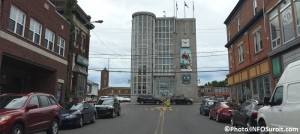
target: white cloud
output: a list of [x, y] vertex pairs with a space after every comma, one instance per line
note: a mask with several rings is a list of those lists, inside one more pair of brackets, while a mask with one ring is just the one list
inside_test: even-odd
[[[92, 16], [92, 21], [101, 19], [105, 22], [101, 24], [94, 24], [96, 28], [91, 31], [90, 48], [90, 62], [89, 69], [95, 69], [102, 70], [102, 69], [110, 67], [112, 71], [130, 71], [130, 59], [114, 59], [117, 58], [130, 58], [130, 56], [123, 56], [131, 54], [131, 25], [132, 13], [140, 11], [148, 11], [154, 13], [158, 17], [163, 17], [163, 11], [166, 11], [166, 15], [170, 17], [174, 15], [174, 0], [96, 0], [78, 0], [78, 3], [87, 14]], [[227, 42], [225, 25], [223, 23], [238, 1], [239, 0], [195, 0], [195, 10], [194, 14], [196, 19], [197, 35], [197, 46], [198, 56], [227, 54], [226, 49], [224, 46]], [[223, 56], [203, 57], [198, 57], [198, 71], [229, 69], [227, 68], [200, 68], [203, 67], [228, 67], [228, 55]], [[115, 72], [110, 74], [110, 86], [129, 86], [128, 80], [130, 79], [130, 73], [126, 72]], [[206, 73], [200, 72], [198, 76], [202, 84], [203, 84], [209, 81], [225, 79], [228, 72], [214, 72]], [[89, 70], [89, 79], [99, 84], [100, 80], [101, 72]], [[178, 19], [184, 17], [184, 0], [177, 0], [178, 8], [177, 14]], [[185, 0], [189, 8], [185, 8], [187, 17], [193, 17], [192, 6], [193, 0]], [[223, 51], [225, 52], [211, 53], [200, 53], [203, 52], [209, 52], [212, 51]], [[113, 54], [111, 55], [94, 55], [96, 54]], [[119, 57], [117, 54], [124, 55]], [[108, 57], [110, 59], [108, 65]]]

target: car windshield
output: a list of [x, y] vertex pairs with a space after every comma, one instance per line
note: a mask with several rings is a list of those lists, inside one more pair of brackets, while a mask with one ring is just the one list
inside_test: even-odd
[[81, 103], [69, 103], [71, 104], [67, 104], [64, 108], [66, 110], [82, 110], [83, 108], [83, 104]]
[[114, 101], [113, 99], [101, 99], [103, 100], [99, 100], [97, 104], [100, 105], [113, 105]]
[[28, 97], [26, 96], [4, 96], [0, 97], [0, 109], [17, 109], [22, 108], [26, 101]]

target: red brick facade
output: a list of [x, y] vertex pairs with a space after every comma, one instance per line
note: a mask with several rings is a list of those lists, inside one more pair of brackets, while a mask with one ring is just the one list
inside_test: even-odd
[[[243, 99], [248, 99], [252, 98], [261, 100], [264, 96], [268, 96], [270, 95], [269, 91], [273, 82], [271, 78], [271, 70], [270, 65], [271, 63], [268, 54], [271, 50], [271, 45], [269, 39], [269, 34], [268, 32], [269, 26], [265, 24], [264, 18], [263, 1], [259, 0], [256, 0], [256, 6], [258, 7], [254, 8], [254, 0], [249, 1], [239, 0], [239, 1], [224, 23], [226, 24], [227, 30], [227, 37], [228, 41], [226, 45], [224, 46], [228, 48], [229, 69], [228, 80], [228, 84], [231, 91], [232, 100], [237, 101]], [[261, 44], [262, 48], [261, 50], [255, 51], [255, 38], [254, 36], [258, 33], [260, 33]], [[239, 61], [239, 50], [238, 50], [240, 46], [242, 46], [243, 60]], [[262, 87], [257, 86], [262, 78], [267, 84]], [[239, 31], [238, 28], [238, 24], [240, 24]], [[263, 89], [265, 88], [269, 90]]]
[[[62, 83], [63, 85], [60, 95], [60, 100], [64, 101], [64, 92], [67, 73], [67, 59], [69, 39], [70, 24], [55, 10], [55, 6], [47, 0], [5, 0], [0, 4], [1, 9], [0, 36], [0, 56], [1, 74], [3, 77], [9, 75], [20, 78], [21, 83], [14, 83], [20, 87], [22, 87], [21, 91], [16, 92], [43, 92], [50, 93], [56, 96], [58, 83]], [[23, 37], [8, 29], [9, 25], [10, 11], [12, 6], [14, 6], [23, 12], [26, 16]], [[40, 39], [40, 45], [34, 43], [28, 39], [30, 23], [31, 17], [41, 24], [42, 28]], [[53, 52], [45, 47], [45, 34], [46, 28], [54, 32], [55, 36], [54, 43], [54, 47]], [[65, 41], [64, 56], [58, 55], [58, 36], [62, 37]], [[5, 84], [5, 82], [2, 78], [1, 86]], [[3, 92], [10, 92], [9, 89]], [[14, 72], [19, 72], [18, 74], [14, 74]], [[26, 83], [29, 85], [21, 85]]]

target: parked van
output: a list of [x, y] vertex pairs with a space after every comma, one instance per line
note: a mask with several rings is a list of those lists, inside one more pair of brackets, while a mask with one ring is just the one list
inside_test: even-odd
[[283, 128], [284, 131], [287, 128], [298, 128], [298, 132], [291, 132], [294, 133], [299, 133], [300, 129], [300, 120], [299, 116], [300, 110], [300, 60], [289, 64], [284, 71], [277, 85], [271, 98], [265, 97], [264, 102], [265, 106], [258, 111], [258, 116], [257, 120], [258, 126], [265, 126], [271, 128]]

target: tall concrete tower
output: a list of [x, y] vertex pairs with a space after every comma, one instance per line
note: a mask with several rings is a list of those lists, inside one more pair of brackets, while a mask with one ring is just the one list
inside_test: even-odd
[[198, 99], [197, 84], [197, 69], [196, 34], [196, 23], [194, 18], [184, 18], [180, 19], [172, 17], [156, 17], [153, 13], [147, 12], [137, 12], [132, 15], [132, 23], [131, 68], [131, 97], [132, 95], [134, 100], [137, 95], [146, 94], [153, 95], [157, 97], [168, 97], [174, 95], [183, 95], [194, 99]]

